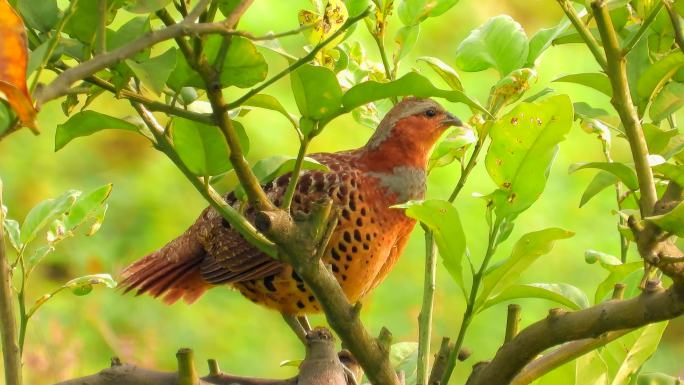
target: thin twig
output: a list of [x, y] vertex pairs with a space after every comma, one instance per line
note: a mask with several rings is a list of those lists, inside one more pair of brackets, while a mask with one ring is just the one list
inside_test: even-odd
[[434, 295], [436, 284], [436, 247], [434, 239], [434, 234], [425, 226], [425, 242], [426, 252], [422, 306], [418, 317], [419, 337], [417, 368], [417, 376], [416, 385], [425, 385], [428, 378], [428, 369], [430, 366], [429, 360], [432, 330], [431, 325], [432, 325], [434, 302]]
[[661, 0], [661, 2], [656, 6], [660, 6], [664, 5], [668, 13], [671, 23], [673, 27], [675, 41], [682, 52], [684, 52], [684, 37], [682, 36], [682, 32], [680, 18], [677, 12], [673, 9], [672, 5], [669, 0]]
[[281, 209], [289, 213], [291, 204], [302, 167], [304, 159], [308, 146], [309, 142], [309, 138], [303, 138], [301, 142], [298, 154], [291, 175], [290, 179], [282, 200]]
[[569, 0], [557, 0], [562, 9], [581, 37], [597, 61], [601, 68], [605, 70], [607, 66], [607, 62], [602, 50], [598, 43], [585, 24], [580, 19], [572, 4]]

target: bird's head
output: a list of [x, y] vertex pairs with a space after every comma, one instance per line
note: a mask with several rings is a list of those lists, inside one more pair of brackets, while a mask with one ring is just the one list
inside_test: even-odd
[[430, 151], [438, 139], [449, 126], [462, 126], [461, 121], [456, 117], [445, 110], [440, 104], [433, 100], [409, 97], [396, 104], [386, 115], [371, 138], [363, 149], [364, 157], [373, 168], [382, 169], [389, 171], [395, 167], [404, 166], [425, 169]]

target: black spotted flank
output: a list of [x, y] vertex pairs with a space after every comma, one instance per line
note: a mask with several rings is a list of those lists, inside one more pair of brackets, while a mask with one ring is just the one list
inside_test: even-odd
[[350, 231], [345, 231], [343, 235], [344, 240], [348, 243], [350, 243], [352, 242], [351, 235], [349, 232]]
[[275, 276], [276, 275], [272, 275], [265, 277], [263, 280], [264, 285], [268, 291], [274, 292], [277, 290], [273, 283]]
[[301, 301], [297, 301], [297, 307], [301, 309], [305, 308], [305, 304]]
[[339, 261], [341, 258], [337, 251], [333, 248], [332, 250], [331, 248], [331, 253], [334, 260]]

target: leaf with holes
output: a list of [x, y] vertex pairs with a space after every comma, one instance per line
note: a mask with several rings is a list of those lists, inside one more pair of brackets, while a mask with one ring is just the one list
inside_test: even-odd
[[0, 0], [0, 35], [3, 41], [0, 45], [0, 91], [24, 125], [36, 131], [36, 125], [35, 120], [36, 114], [26, 82], [28, 58], [27, 39], [24, 25], [22, 20], [12, 7], [7, 0]]
[[464, 127], [455, 127], [437, 146], [431, 155], [428, 165], [428, 171], [438, 167], [442, 167], [452, 163], [453, 161], [462, 157], [469, 145], [476, 142], [477, 138], [475, 132], [472, 128]]
[[501, 218], [509, 216], [515, 217], [534, 203], [544, 190], [550, 168], [558, 148], [559, 143], [564, 140], [572, 125], [573, 119], [573, 107], [567, 95], [555, 95], [534, 103], [521, 103], [494, 123], [490, 130], [491, 143], [485, 159], [485, 163], [488, 173], [499, 188], [492, 196], [496, 206], [497, 215]]
[[31, 209], [22, 223], [20, 241], [24, 244], [31, 242], [43, 228], [62, 215], [68, 212], [76, 200], [81, 195], [80, 191], [71, 190], [56, 198], [45, 200], [39, 203]]
[[112, 278], [110, 274], [95, 274], [79, 277], [71, 280], [64, 284], [63, 287], [70, 290], [74, 295], [81, 296], [89, 294], [93, 289], [93, 285], [103, 285], [108, 288], [114, 288], [117, 286], [117, 282]]
[[104, 205], [112, 190], [113, 185], [111, 183], [100, 187], [88, 193], [80, 195], [69, 211], [64, 221], [64, 225], [67, 230], [70, 231], [74, 229], [85, 221], [91, 218], [95, 218], [97, 216], [99, 208]]

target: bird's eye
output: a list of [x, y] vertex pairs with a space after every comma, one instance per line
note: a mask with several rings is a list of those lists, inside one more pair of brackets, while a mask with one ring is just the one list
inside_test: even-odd
[[434, 109], [429, 109], [424, 113], [427, 117], [431, 118], [436, 116], [437, 115], [437, 111]]

